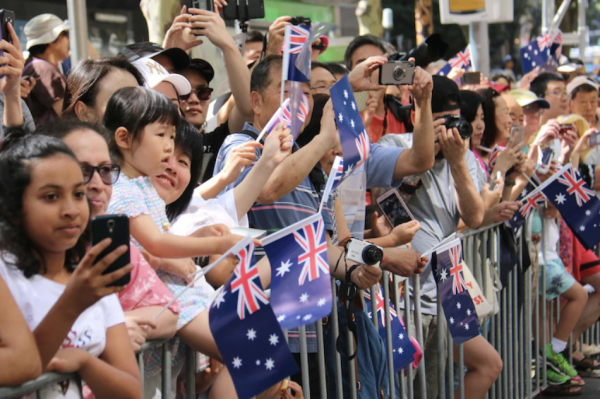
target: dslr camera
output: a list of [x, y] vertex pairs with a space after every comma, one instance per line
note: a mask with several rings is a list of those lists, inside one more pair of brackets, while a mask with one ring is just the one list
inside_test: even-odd
[[380, 247], [368, 242], [355, 239], [351, 239], [347, 246], [347, 252], [346, 259], [362, 264], [373, 266], [377, 266], [383, 257], [383, 251]]
[[445, 115], [444, 117], [446, 129], [450, 129], [455, 128], [458, 130], [459, 134], [463, 140], [471, 137], [473, 132], [472, 125], [462, 117], [457, 115]]
[[379, 73], [379, 85], [411, 85], [413, 81], [415, 69], [415, 63], [411, 61], [392, 61], [380, 66]]
[[307, 17], [299, 16], [295, 16], [297, 17], [292, 17], [290, 21], [291, 24], [296, 26], [299, 25], [306, 25], [310, 26], [311, 24], [311, 19]]

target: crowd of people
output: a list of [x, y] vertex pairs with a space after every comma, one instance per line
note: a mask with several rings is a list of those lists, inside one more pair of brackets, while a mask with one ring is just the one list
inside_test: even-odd
[[[387, 42], [370, 35], [356, 37], [347, 48], [343, 63], [319, 63], [319, 55], [327, 49], [325, 38], [313, 45], [310, 82], [301, 84], [311, 108], [296, 140], [287, 126], [278, 126], [261, 141], [254, 140], [281, 106], [282, 90], [288, 95], [288, 83], [282, 84], [282, 43], [290, 17], [279, 17], [270, 27], [267, 42], [260, 31], [232, 38], [218, 12], [184, 8], [168, 31], [163, 44], [145, 42], [128, 45], [115, 57], [85, 59], [65, 74], [60, 62], [69, 58], [69, 28], [59, 17], [44, 13], [26, 23], [24, 47], [9, 23], [11, 42], [0, 40], [2, 130], [0, 157], [0, 299], [5, 305], [0, 315], [0, 365], [0, 386], [19, 385], [49, 371], [78, 373], [84, 383], [82, 390], [74, 380], [42, 388], [42, 398], [154, 398], [160, 385], [161, 351], [155, 348], [144, 352], [144, 386], [135, 355], [147, 340], [170, 339], [173, 379], [184, 375], [185, 344], [200, 353], [195, 391], [211, 398], [236, 398], [236, 390], [209, 326], [208, 310], [217, 290], [231, 278], [238, 261], [226, 258], [189, 289], [190, 276], [222, 255], [243, 238], [231, 229], [249, 227], [274, 233], [319, 212], [323, 187], [335, 161], [343, 152], [329, 91], [346, 74], [355, 94], [365, 93], [361, 115], [371, 141], [369, 159], [342, 183], [323, 210], [331, 275], [339, 281], [349, 279], [360, 289], [367, 289], [382, 280], [382, 269], [403, 277], [419, 276], [421, 314], [428, 399], [438, 397], [439, 352], [446, 353], [449, 342], [437, 338], [445, 323], [437, 312], [438, 290], [426, 251], [454, 233], [509, 221], [523, 204], [518, 200], [532, 179], [542, 182], [570, 161], [593, 190], [600, 190], [600, 150], [588, 142], [599, 126], [597, 81], [580, 69], [566, 73], [535, 70], [519, 78], [506, 73], [474, 85], [462, 85], [460, 67], [447, 76], [438, 76], [439, 62], [415, 70], [411, 86], [377, 85], [379, 70], [393, 50]], [[526, 233], [527, 261], [546, 268], [546, 300], [561, 298], [561, 321], [548, 327], [547, 367], [548, 395], [582, 394], [585, 377], [600, 378], [596, 347], [568, 346], [569, 335], [577, 338], [600, 318], [600, 261], [592, 250], [585, 250], [551, 203], [532, 212]], [[482, 334], [464, 343], [465, 398], [483, 398], [503, 370], [502, 358]], [[359, 353], [358, 362], [374, 362], [374, 367], [358, 367], [359, 398], [387, 397], [389, 390], [380, 341], [372, 340]], [[131, 243], [100, 257], [111, 241], [90, 242], [90, 219], [107, 214], [127, 215]], [[380, 267], [357, 265], [349, 275], [335, 265], [349, 239], [366, 240], [384, 248]], [[190, 50], [204, 41], [220, 48], [231, 92], [214, 99], [211, 84], [217, 66], [189, 56]], [[376, 198], [390, 188], [397, 188], [415, 220], [392, 227], [376, 204]], [[316, 326], [306, 326], [311, 397], [320, 398]], [[280, 382], [256, 398], [303, 398], [302, 374], [291, 376], [288, 390], [282, 391]], [[263, 289], [271, 284], [271, 265], [259, 246], [254, 253]], [[446, 128], [446, 116], [458, 116], [472, 126], [473, 135], [464, 138], [456, 128]], [[557, 151], [548, 169], [541, 168], [537, 158], [549, 146]], [[289, 330], [289, 348], [300, 363], [299, 331]], [[374, 329], [360, 308], [354, 310], [362, 332]], [[131, 264], [115, 271], [107, 271], [128, 249]], [[335, 398], [335, 377], [328, 352], [328, 393]], [[123, 287], [112, 284], [129, 274], [130, 282]], [[533, 284], [543, 276], [536, 267]], [[158, 318], [154, 316], [180, 295]], [[521, 125], [523, 134], [511, 134]], [[237, 45], [245, 40], [244, 53]]]

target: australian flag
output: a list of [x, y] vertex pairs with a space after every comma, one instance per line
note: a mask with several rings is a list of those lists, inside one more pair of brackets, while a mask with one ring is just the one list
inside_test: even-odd
[[311, 27], [307, 25], [286, 25], [285, 32], [283, 50], [282, 80], [286, 80], [302, 82], [310, 82], [310, 57], [305, 57], [304, 65], [297, 65], [297, 60], [305, 46], [310, 46], [310, 39]]
[[[535, 68], [539, 67], [548, 69], [553, 66], [557, 66], [556, 60], [551, 55], [551, 48], [547, 46], [542, 49], [540, 48], [540, 44], [536, 39], [524, 47], [520, 49], [520, 54], [522, 66], [522, 70], [524, 74], [529, 72]], [[542, 46], [545, 42], [545, 38], [542, 43]]]
[[524, 224], [532, 209], [536, 208], [545, 201], [545, 197], [541, 196], [540, 198], [535, 192], [532, 196], [527, 196], [535, 190], [535, 188], [530, 182], [523, 190], [519, 196], [516, 201], [523, 204], [517, 213], [515, 212], [512, 219], [506, 223], [513, 231], [516, 237], [519, 231]]
[[595, 191], [589, 188], [585, 182], [571, 164], [567, 164], [557, 173], [545, 182], [539, 188], [558, 210], [572, 231], [586, 249], [590, 249], [600, 241], [600, 202], [595, 195]]
[[465, 283], [462, 269], [466, 266], [462, 263], [461, 254], [461, 246], [459, 242], [458, 244], [446, 250], [433, 252], [432, 256], [431, 265], [438, 288], [438, 295], [440, 295], [442, 305], [449, 329], [455, 343], [459, 345], [479, 335], [479, 322], [472, 299], [468, 291]]
[[209, 323], [214, 339], [233, 380], [239, 399], [251, 398], [267, 389], [288, 376], [298, 372], [296, 363], [286, 343], [285, 338], [261, 285], [257, 266], [252, 264], [254, 245], [250, 237], [246, 237], [230, 250], [238, 258], [239, 262], [232, 277], [218, 292], [209, 310]]
[[[394, 372], [396, 373], [405, 368], [413, 362], [416, 351], [408, 334], [402, 324], [395, 309], [389, 301], [388, 302], [390, 313], [390, 320], [392, 343], [392, 354], [394, 365]], [[378, 322], [378, 331], [384, 343], [384, 347], [387, 352], [387, 342], [386, 323], [384, 303], [384, 298], [380, 284], [376, 284], [376, 309], [375, 316]], [[371, 307], [371, 295], [366, 289], [363, 293], [367, 313], [372, 320], [373, 314]]]
[[310, 106], [308, 98], [304, 93], [301, 84], [297, 82], [291, 82], [290, 97], [290, 103], [285, 107], [283, 107], [282, 114], [282, 121], [290, 126], [292, 138], [296, 139], [301, 128], [305, 121], [310, 110]]
[[335, 85], [331, 87], [330, 92], [343, 151], [344, 159], [344, 178], [348, 177], [352, 172], [365, 163], [370, 154], [370, 140], [357, 107], [347, 75], [338, 81]]
[[459, 51], [455, 56], [451, 58], [437, 74], [443, 76], [447, 76], [454, 67], [459, 67], [465, 70], [469, 70], [472, 65], [470, 49], [470, 46], [467, 46], [464, 51]]
[[273, 309], [279, 323], [283, 329], [290, 329], [313, 323], [317, 320], [330, 314], [332, 310], [332, 296], [329, 267], [327, 253], [327, 245], [325, 225], [320, 212], [310, 217], [277, 232], [262, 240], [264, 249], [271, 265], [272, 272], [271, 283], [271, 297]]
[[497, 159], [501, 152], [502, 151], [498, 145], [496, 144], [493, 148], [489, 156], [488, 161], [488, 167], [490, 171], [492, 171], [496, 163]]
[[338, 187], [342, 180], [344, 172], [343, 170], [344, 166], [343, 157], [336, 156], [330, 172], [330, 174], [327, 178], [327, 182], [323, 191], [323, 195], [321, 201], [320, 208], [320, 212], [324, 206], [329, 200], [331, 193]]

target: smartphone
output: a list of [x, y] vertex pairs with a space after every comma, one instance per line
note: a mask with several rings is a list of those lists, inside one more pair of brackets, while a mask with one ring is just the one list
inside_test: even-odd
[[537, 171], [543, 174], [548, 173], [551, 163], [551, 162], [554, 157], [554, 152], [551, 147], [547, 147], [544, 151], [541, 156], [541, 161], [539, 165], [538, 166]]
[[395, 227], [401, 224], [414, 220], [414, 217], [400, 196], [396, 189], [391, 189], [377, 198], [377, 202], [382, 212], [392, 227]]
[[465, 72], [461, 79], [463, 85], [479, 85], [480, 83], [481, 73], [478, 71], [475, 71], [471, 72]]
[[595, 146], [600, 145], [600, 132], [596, 131], [597, 132], [592, 133], [589, 138], [589, 145], [591, 146]]
[[490, 184], [490, 190], [493, 190], [496, 186], [496, 181], [501, 181], [502, 177], [502, 173], [499, 171], [497, 171], [496, 178], [491, 181]]
[[185, 3], [188, 9], [192, 8], [210, 11], [214, 12], [214, 5], [213, 0], [186, 0]]
[[[510, 138], [509, 136], [509, 141], [512, 140], [516, 143], [520, 145], [523, 142], [524, 138], [524, 126], [520, 125], [516, 125], [511, 128]], [[517, 138], [514, 141], [513, 138]]]
[[415, 63], [410, 61], [397, 61], [395, 62], [389, 62], [380, 66], [379, 71], [379, 85], [411, 85], [413, 82], [415, 67]]
[[367, 101], [369, 98], [369, 91], [362, 91], [358, 92], [354, 92], [355, 101], [359, 112], [360, 112], [364, 111], [367, 107]]
[[239, 4], [235, 1], [229, 1], [227, 6], [223, 7], [222, 16], [224, 20], [232, 21], [236, 20], [245, 21], [252, 19], [259, 19], [265, 17], [264, 0], [239, 0]]
[[[91, 224], [92, 232], [92, 247], [107, 238], [111, 238], [112, 242], [96, 259], [96, 263], [122, 245], [127, 245], [127, 251], [105, 270], [102, 274], [108, 274], [128, 265], [130, 262], [130, 252], [129, 247], [130, 243], [129, 224], [129, 219], [127, 215], [121, 214], [115, 214], [111, 215], [105, 215], [94, 217]], [[108, 286], [126, 286], [130, 281], [130, 272], [126, 275]]]
[[575, 130], [573, 131], [577, 132], [576, 126], [572, 123], [566, 123], [564, 124], [560, 124], [560, 126], [559, 133], [562, 138], [568, 130]]
[[[4, 40], [8, 42], [8, 43], [12, 43], [12, 38], [9, 32], [7, 23], [11, 23], [14, 28], [14, 22], [16, 18], [14, 12], [9, 10], [4, 9], [0, 9], [0, 40]], [[0, 56], [4, 56], [4, 51], [0, 49]], [[2, 78], [6, 75], [0, 75], [0, 78]], [[5, 65], [0, 65], [1, 67]]]

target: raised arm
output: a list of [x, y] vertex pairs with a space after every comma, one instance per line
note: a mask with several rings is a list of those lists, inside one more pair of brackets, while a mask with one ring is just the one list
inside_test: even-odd
[[0, 75], [6, 75], [4, 79], [5, 81], [2, 90], [4, 94], [4, 106], [3, 123], [5, 126], [16, 127], [24, 124], [24, 120], [21, 102], [20, 92], [21, 86], [20, 82], [22, 72], [24, 68], [24, 60], [19, 40], [12, 25], [8, 22], [7, 26], [12, 39], [13, 44], [8, 43], [5, 39], [0, 41], [0, 50], [4, 50], [4, 55], [0, 57]]

